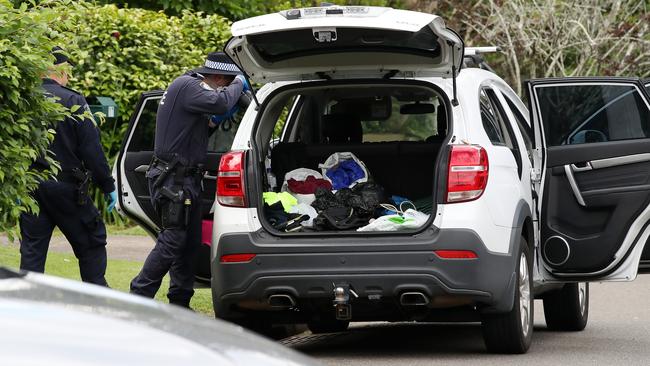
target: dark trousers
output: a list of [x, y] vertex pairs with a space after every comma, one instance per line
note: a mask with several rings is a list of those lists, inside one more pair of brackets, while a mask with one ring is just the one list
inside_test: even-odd
[[70, 243], [75, 255], [79, 261], [80, 274], [83, 281], [100, 285], [107, 286], [105, 275], [107, 262], [106, 247], [106, 229], [98, 210], [90, 199], [83, 205], [78, 205], [74, 183], [47, 181], [40, 184], [34, 195], [40, 209], [39, 215], [27, 214], [22, 214], [20, 220], [21, 239], [20, 246], [21, 258], [20, 269], [43, 273], [50, 240], [54, 227], [58, 227]]
[[[190, 300], [194, 293], [195, 256], [201, 240], [201, 212], [200, 197], [201, 187], [199, 178], [188, 177], [183, 180], [183, 190], [190, 195], [192, 202], [189, 214], [189, 223], [186, 228], [164, 228], [159, 234], [155, 245], [146, 260], [140, 273], [132, 280], [130, 288], [131, 293], [153, 298], [159, 289], [164, 275], [169, 272], [170, 276], [170, 287], [167, 297], [172, 304], [188, 307]], [[173, 177], [168, 178], [160, 187], [154, 188], [152, 183], [157, 176], [156, 172], [148, 172], [149, 186], [154, 207], [161, 207], [160, 203], [163, 198], [160, 191], [163, 186], [170, 187], [173, 183]]]

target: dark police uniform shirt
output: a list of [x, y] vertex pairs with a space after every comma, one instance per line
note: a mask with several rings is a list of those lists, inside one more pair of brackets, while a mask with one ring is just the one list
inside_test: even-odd
[[[74, 168], [85, 168], [91, 171], [94, 183], [106, 194], [115, 190], [115, 185], [100, 142], [100, 134], [95, 122], [89, 118], [78, 120], [66, 117], [63, 121], [58, 122], [55, 129], [56, 133], [49, 149], [53, 154], [56, 161], [60, 163], [62, 172], [69, 172]], [[77, 92], [62, 86], [52, 79], [44, 78], [42, 87], [46, 90], [46, 95], [59, 97], [57, 102], [68, 108], [76, 105], [80, 106], [79, 113], [89, 109], [85, 98]], [[47, 169], [49, 165], [44, 158], [38, 157], [33, 166], [37, 169]]]
[[228, 86], [215, 90], [210, 88], [201, 80], [200, 76], [194, 73], [187, 73], [174, 80], [162, 97], [157, 113], [155, 143], [154, 151], [156, 156], [165, 160], [174, 153], [180, 157], [180, 162], [187, 166], [194, 166], [198, 164], [204, 164], [206, 159], [209, 130], [209, 115], [217, 115], [226, 113], [236, 104], [243, 90], [243, 85], [240, 80], [236, 79]]

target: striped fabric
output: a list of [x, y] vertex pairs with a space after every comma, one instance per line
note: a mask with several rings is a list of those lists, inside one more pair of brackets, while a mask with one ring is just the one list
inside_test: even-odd
[[237, 66], [231, 63], [227, 63], [211, 61], [212, 60], [206, 60], [205, 65], [205, 67], [211, 68], [212, 69], [225, 71], [234, 72], [238, 72], [240, 71]]

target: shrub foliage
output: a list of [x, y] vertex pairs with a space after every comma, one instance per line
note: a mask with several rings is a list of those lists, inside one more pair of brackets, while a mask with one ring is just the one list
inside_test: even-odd
[[[59, 20], [55, 11], [46, 3], [34, 8], [29, 8], [24, 4], [16, 8], [7, 0], [0, 0], [0, 232], [6, 231], [12, 238], [16, 232], [16, 223], [21, 213], [28, 211], [36, 212], [39, 208], [30, 193], [38, 184], [39, 180], [45, 179], [56, 172], [38, 172], [29, 170], [30, 165], [37, 156], [44, 154], [53, 136], [52, 123], [61, 119], [69, 112], [52, 99], [44, 98], [41, 79], [55, 59], [49, 54], [56, 34], [51, 26]], [[61, 22], [58, 27], [64, 29], [67, 22]]]

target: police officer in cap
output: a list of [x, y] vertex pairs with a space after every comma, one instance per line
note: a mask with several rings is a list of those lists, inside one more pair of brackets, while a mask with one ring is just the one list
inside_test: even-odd
[[[105, 274], [107, 262], [106, 249], [106, 229], [98, 210], [88, 196], [88, 184], [91, 179], [106, 195], [109, 212], [113, 209], [117, 198], [115, 187], [100, 141], [100, 134], [95, 122], [86, 111], [90, 112], [85, 98], [77, 92], [67, 87], [71, 64], [61, 47], [55, 47], [52, 51], [55, 61], [42, 83], [47, 96], [58, 98], [57, 102], [69, 108], [79, 106], [80, 115], [66, 118], [56, 124], [56, 133], [49, 149], [61, 169], [56, 180], [49, 180], [41, 182], [33, 194], [39, 206], [39, 215], [23, 214], [20, 219], [21, 241], [20, 246], [21, 258], [20, 269], [43, 273], [50, 239], [55, 226], [61, 230], [70, 243], [79, 262], [80, 273], [83, 281], [106, 286]], [[45, 170], [51, 167], [43, 157], [39, 157], [32, 165], [32, 169]]]
[[159, 216], [162, 228], [154, 247], [148, 256], [141, 271], [131, 282], [131, 293], [153, 298], [158, 290], [165, 275], [169, 271], [171, 281], [168, 296], [170, 303], [189, 308], [190, 300], [194, 293], [193, 287], [195, 271], [193, 258], [201, 240], [201, 206], [200, 197], [203, 166], [206, 160], [208, 139], [212, 124], [210, 116], [227, 114], [235, 108], [240, 99], [245, 100], [244, 93], [250, 88], [237, 66], [222, 52], [209, 53], [204, 66], [178, 77], [171, 83], [161, 99], [157, 113], [154, 154], [154, 158], [146, 174], [153, 205]]

